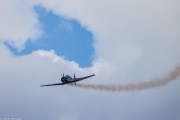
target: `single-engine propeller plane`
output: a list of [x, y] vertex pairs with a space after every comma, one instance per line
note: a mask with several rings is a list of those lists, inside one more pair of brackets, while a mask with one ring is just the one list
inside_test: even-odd
[[71, 83], [75, 83], [76, 86], [76, 82], [78, 82], [85, 79], [95, 76], [95, 74], [84, 77], [78, 78], [75, 77], [75, 73], [74, 76], [74, 78], [72, 78], [72, 77], [68, 75], [64, 76], [64, 73], [63, 76], [61, 79], [62, 83], [58, 83], [45, 85], [41, 85], [41, 87], [48, 86], [62, 85]]

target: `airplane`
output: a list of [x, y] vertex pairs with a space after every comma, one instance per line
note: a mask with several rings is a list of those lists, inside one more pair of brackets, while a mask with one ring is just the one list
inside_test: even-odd
[[62, 85], [68, 84], [71, 83], [75, 83], [76, 86], [76, 82], [78, 82], [85, 79], [95, 76], [95, 74], [90, 75], [85, 77], [77, 78], [76, 78], [74, 73], [74, 78], [72, 78], [72, 77], [68, 75], [64, 76], [64, 73], [63, 76], [61, 79], [62, 83], [49, 84], [45, 85], [41, 85], [41, 87], [48, 86]]

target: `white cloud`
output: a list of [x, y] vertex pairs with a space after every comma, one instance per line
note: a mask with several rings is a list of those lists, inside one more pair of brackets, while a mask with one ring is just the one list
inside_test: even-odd
[[[141, 92], [121, 93], [103, 93], [95, 91], [87, 91], [66, 86], [45, 88], [40, 88], [39, 85], [54, 82], [58, 82], [62, 73], [67, 73], [71, 75], [75, 72], [78, 76], [96, 73], [96, 77], [81, 82], [84, 83], [122, 83], [135, 82], [165, 75], [168, 71], [172, 70], [174, 66], [180, 62], [180, 34], [179, 11], [180, 5], [178, 0], [155, 0], [150, 0], [144, 1], [140, 0], [120, 1], [116, 0], [112, 1], [105, 1], [101, 0], [97, 1], [87, 1], [79, 0], [75, 1], [41, 0], [28, 0], [24, 1], [16, 1], [9, 3], [9, 1], [0, 3], [0, 18], [2, 22], [0, 22], [0, 38], [4, 41], [10, 41], [20, 49], [25, 41], [29, 38], [37, 38], [40, 34], [38, 23], [37, 17], [33, 10], [33, 6], [39, 4], [58, 15], [61, 15], [78, 20], [84, 27], [92, 32], [95, 40], [94, 46], [97, 58], [93, 61], [93, 66], [89, 68], [79, 68], [78, 64], [72, 61], [68, 61], [57, 55], [53, 51], [46, 51], [40, 50], [26, 56], [13, 56], [5, 46], [1, 44], [0, 49], [1, 62], [0, 65], [0, 79], [2, 84], [0, 84], [0, 94], [3, 98], [0, 104], [2, 113], [0, 113], [0, 116], [5, 116], [14, 115], [33, 119], [31, 115], [37, 115], [39, 119], [48, 119], [41, 116], [51, 116], [54, 120], [56, 115], [60, 118], [66, 118], [65, 112], [74, 113], [72, 116], [68, 114], [68, 119], [73, 119], [73, 117], [80, 119], [145, 119], [149, 120], [154, 119], [175, 119], [179, 114], [179, 79], [176, 81], [164, 87], [154, 89]], [[21, 105], [18, 113], [14, 110], [12, 110]], [[12, 109], [7, 113], [2, 109]], [[10, 101], [14, 98], [18, 99], [15, 101]]]
[[33, 40], [34, 39], [38, 38], [42, 33], [41, 28], [40, 30], [40, 25], [38, 20], [37, 15], [33, 9], [33, 7], [26, 3], [26, 1], [19, 0], [9, 1], [11, 0], [7, 0], [5, 1], [1, 1], [0, 8], [0, 31], [0, 40], [2, 41], [6, 41], [10, 44], [18, 49], [19, 51], [23, 49], [24, 48], [23, 44], [29, 39]]

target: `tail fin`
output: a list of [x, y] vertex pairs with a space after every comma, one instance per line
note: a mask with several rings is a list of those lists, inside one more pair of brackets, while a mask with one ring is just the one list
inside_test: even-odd
[[74, 81], [76, 78], [74, 73], [74, 75]]
[[[74, 75], [74, 80], [76, 80], [75, 73]], [[76, 86], [76, 81], [75, 84]]]

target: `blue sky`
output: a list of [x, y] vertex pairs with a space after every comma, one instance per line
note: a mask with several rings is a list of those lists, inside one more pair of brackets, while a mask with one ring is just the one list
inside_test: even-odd
[[94, 54], [93, 41], [92, 33], [81, 26], [76, 20], [72, 19], [71, 20], [61, 16], [58, 16], [54, 14], [50, 11], [48, 11], [44, 8], [40, 6], [35, 6], [34, 8], [38, 15], [39, 20], [41, 24], [42, 29], [44, 33], [40, 38], [35, 41], [31, 41], [30, 38], [25, 44], [25, 49], [19, 52], [18, 51], [17, 49], [10, 45], [6, 42], [5, 43], [10, 49], [13, 53], [15, 55], [26, 55], [31, 53], [39, 49], [47, 50], [51, 50], [53, 49], [57, 55], [62, 56], [63, 56], [64, 59], [77, 62], [78, 63], [80, 67], [91, 67]]

